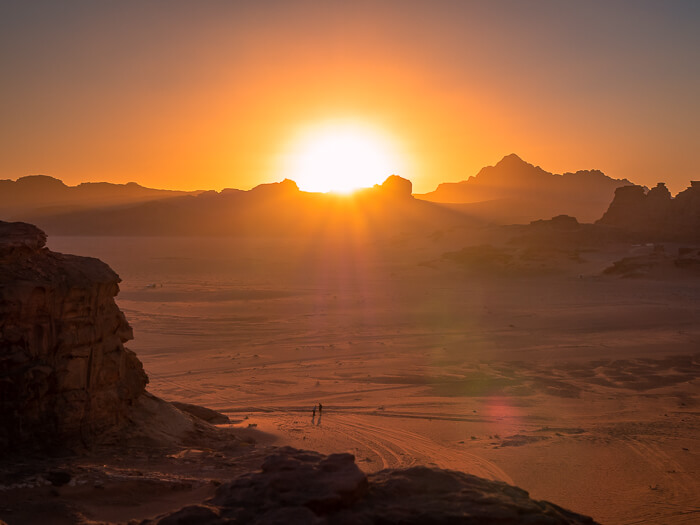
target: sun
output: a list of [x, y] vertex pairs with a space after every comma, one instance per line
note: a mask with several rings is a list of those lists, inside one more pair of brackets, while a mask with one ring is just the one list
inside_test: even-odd
[[382, 182], [389, 176], [402, 171], [402, 164], [398, 149], [389, 136], [369, 126], [355, 124], [330, 122], [309, 127], [302, 131], [291, 144], [287, 153], [283, 157], [283, 166], [284, 176], [295, 181], [301, 190], [315, 192], [349, 193], [360, 188], [369, 187]]

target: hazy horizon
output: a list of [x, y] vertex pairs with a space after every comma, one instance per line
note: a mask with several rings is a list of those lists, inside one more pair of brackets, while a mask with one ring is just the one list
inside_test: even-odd
[[[696, 31], [700, 7], [689, 1], [567, 4], [546, 0], [538, 2], [419, 2], [355, 3], [273, 2], [264, 5], [172, 2], [102, 4], [37, 2], [0, 5], [0, 63], [6, 72], [0, 109], [3, 116], [0, 179], [43, 173], [73, 185], [85, 181], [138, 182], [152, 188], [200, 189], [247, 188], [288, 177], [302, 152], [304, 136], [329, 127], [356, 127], [367, 141], [383, 144], [376, 166], [391, 165], [382, 179], [393, 172], [412, 181], [417, 194], [433, 190], [439, 182], [459, 182], [509, 151], [537, 161], [546, 170], [557, 174], [591, 168], [650, 187], [661, 177], [675, 193], [700, 172], [700, 159], [690, 154], [698, 143], [700, 35]], [[347, 154], [335, 164], [347, 164]]]
[[[201, 187], [189, 190], [178, 187], [155, 186], [146, 186], [142, 181], [134, 180], [116, 182], [111, 180], [86, 180], [74, 182], [70, 182], [47, 173], [33, 173], [0, 180], [16, 182], [20, 179], [28, 177], [49, 177], [60, 181], [68, 187], [73, 188], [83, 184], [108, 184], [121, 185], [136, 184], [145, 188], [150, 189], [180, 192], [200, 192], [214, 191], [219, 192], [232, 189], [248, 191], [262, 185], [274, 184], [290, 180], [300, 186], [295, 179], [287, 177], [260, 181], [253, 186], [247, 187], [230, 186], [222, 188], [215, 188]], [[475, 177], [485, 168], [492, 168], [507, 157], [516, 156], [526, 164], [543, 169], [539, 164], [531, 162], [527, 159], [524, 159], [515, 153], [511, 153], [501, 157], [498, 161], [483, 166], [473, 174], [467, 174], [463, 179], [452, 181], [446, 180], [437, 182], [434, 187], [424, 192], [413, 191], [414, 196], [432, 192], [443, 184], [457, 184], [461, 182], [466, 182]], [[397, 173], [388, 173], [385, 177], [364, 186], [358, 186], [351, 192], [339, 192], [335, 190], [319, 191], [306, 189], [299, 187], [299, 191], [313, 193], [350, 194], [357, 190], [368, 189], [381, 184], [388, 178], [392, 176], [398, 176], [410, 181], [413, 185], [414, 181]], [[564, 173], [547, 172], [557, 176], [574, 173], [581, 171], [601, 171], [594, 168], [580, 168]], [[690, 180], [684, 182], [678, 181], [679, 192], [689, 186]], [[614, 177], [604, 173], [609, 178], [619, 180], [629, 180], [632, 184], [645, 185], [632, 180], [619, 177]], [[658, 179], [657, 183], [662, 182], [668, 185], [664, 180]]]

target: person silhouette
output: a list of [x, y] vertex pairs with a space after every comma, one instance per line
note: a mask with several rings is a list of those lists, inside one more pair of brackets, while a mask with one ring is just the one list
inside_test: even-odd
[[315, 419], [316, 411], [316, 405], [314, 405], [312, 412], [312, 420]]
[[319, 418], [322, 414], [322, 405], [323, 404], [319, 403], [318, 408], [319, 414]]

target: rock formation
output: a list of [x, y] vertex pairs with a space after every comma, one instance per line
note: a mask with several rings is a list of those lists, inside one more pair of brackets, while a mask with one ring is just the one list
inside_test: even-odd
[[396, 175], [391, 175], [380, 186], [376, 184], [375, 188], [380, 188], [385, 194], [397, 197], [411, 198], [412, 194], [412, 182], [409, 180]]
[[595, 524], [592, 519], [566, 510], [547, 502], [531, 500], [526, 491], [500, 482], [491, 481], [459, 472], [425, 467], [415, 467], [403, 470], [384, 470], [367, 476], [354, 464], [354, 456], [347, 454], [324, 455], [283, 447], [265, 460], [260, 471], [243, 475], [219, 487], [214, 497], [202, 505], [192, 505], [156, 519], [143, 521], [142, 525], [249, 523], [268, 524], [370, 524], [374, 523], [431, 524], [471, 523], [509, 525], [527, 523], [533, 525]]
[[113, 299], [118, 293], [119, 276], [98, 259], [54, 253], [44, 247], [47, 235], [30, 224], [0, 222], [0, 422], [0, 453], [18, 449], [50, 449], [55, 446], [70, 447], [87, 443], [102, 432], [119, 427], [126, 421], [129, 409], [145, 389], [148, 379], [137, 356], [122, 345], [132, 337], [132, 330]]
[[130, 204], [198, 194], [198, 191], [191, 192], [153, 189], [144, 187], [132, 182], [125, 184], [115, 184], [103, 182], [95, 183], [83, 183], [76, 186], [68, 186], [58, 179], [43, 175], [31, 175], [12, 180], [0, 180], [0, 220], [25, 220], [48, 213], [65, 212], [71, 210]]
[[680, 275], [697, 275], [700, 270], [700, 251], [695, 247], [679, 247], [676, 252], [666, 250], [664, 244], [653, 244], [649, 246], [636, 246], [636, 254], [615, 261], [603, 271], [603, 274], [623, 277], [666, 278], [675, 274]]
[[622, 229], [631, 232], [644, 234], [655, 240], [700, 240], [700, 181], [691, 181], [691, 186], [673, 198], [663, 182], [647, 192], [640, 186], [627, 186], [619, 188], [615, 191], [615, 196], [608, 209], [597, 223]]
[[572, 215], [582, 222], [593, 222], [601, 216], [611, 201], [615, 189], [632, 183], [625, 179], [614, 179], [597, 170], [581, 170], [574, 173], [553, 174], [523, 160], [515, 154], [506, 156], [495, 165], [484, 167], [474, 176], [460, 182], [440, 184], [435, 191], [424, 194], [416, 194], [417, 198], [440, 203], [460, 203], [462, 210], [475, 216], [502, 224], [526, 223], [535, 220], [562, 214]]
[[259, 185], [250, 190], [250, 194], [258, 197], [265, 196], [272, 197], [276, 196], [293, 195], [300, 191], [296, 183], [289, 179], [284, 179], [283, 181], [275, 183], [267, 183]]
[[530, 225], [533, 229], [563, 231], [572, 231], [580, 229], [580, 225], [576, 218], [566, 215], [559, 215], [547, 220], [542, 219], [530, 222]]
[[[358, 211], [363, 213], [365, 223], [373, 225], [367, 232], [381, 236], [395, 235], [397, 231], [420, 234], [458, 226], [468, 227], [476, 222], [460, 212], [448, 209], [443, 206], [411, 198], [412, 182], [392, 174], [382, 184], [355, 192], [351, 197], [338, 195], [300, 191], [295, 182], [287, 179], [281, 182], [261, 185], [246, 191], [229, 189], [139, 203], [126, 206], [106, 206], [81, 210], [56, 210], [27, 218], [52, 235], [195, 236], [317, 236], [320, 230], [327, 231], [329, 227], [353, 230], [357, 227]], [[7, 215], [0, 201], [0, 219]]]

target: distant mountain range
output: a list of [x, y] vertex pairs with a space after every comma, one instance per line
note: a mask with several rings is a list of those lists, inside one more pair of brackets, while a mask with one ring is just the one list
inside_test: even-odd
[[135, 184], [86, 183], [69, 187], [56, 178], [39, 175], [20, 178], [16, 181], [0, 180], [0, 220], [24, 221], [36, 224], [51, 234], [86, 235], [304, 235], [364, 229], [378, 234], [417, 231], [434, 231], [485, 223], [507, 224], [528, 222], [564, 214], [575, 216], [582, 222], [593, 222], [601, 217], [612, 200], [616, 188], [632, 184], [626, 180], [611, 179], [599, 171], [582, 171], [560, 175], [551, 174], [522, 160], [516, 155], [508, 155], [494, 166], [484, 168], [476, 175], [463, 182], [440, 184], [434, 192], [412, 196], [412, 182], [392, 175], [383, 184], [357, 192], [350, 197], [300, 191], [293, 181], [260, 185], [248, 191], [232, 189], [192, 192], [151, 189]]
[[47, 208], [30, 208], [24, 212], [17, 212], [10, 218], [0, 207], [0, 218], [32, 222], [53, 235], [149, 235], [236, 236], [251, 235], [328, 237], [340, 240], [359, 237], [371, 233], [376, 237], [433, 232], [442, 228], [466, 228], [478, 222], [457, 211], [432, 203], [413, 198], [411, 194], [412, 182], [397, 176], [391, 176], [381, 185], [359, 191], [349, 197], [300, 191], [294, 181], [287, 180], [277, 183], [263, 184], [247, 191], [230, 189], [182, 195], [158, 194], [156, 200], [122, 203], [106, 206], [59, 209], [49, 214]]
[[31, 175], [14, 180], [0, 180], [0, 215], [6, 220], [14, 220], [31, 216], [51, 215], [83, 209], [89, 209], [149, 201], [188, 195], [195, 195], [202, 192], [189, 192], [146, 188], [134, 182], [123, 184], [116, 184], [103, 182], [93, 183], [83, 183], [76, 186], [68, 186], [58, 179], [43, 175]]
[[582, 222], [592, 222], [600, 218], [612, 200], [616, 188], [633, 184], [628, 179], [612, 179], [598, 170], [584, 170], [573, 173], [553, 174], [526, 162], [516, 155], [511, 153], [495, 165], [482, 168], [477, 175], [456, 183], [441, 183], [434, 192], [414, 195], [418, 198], [429, 201], [450, 204], [452, 208], [464, 211], [488, 221], [499, 223], [523, 223], [564, 214], [575, 216]]

